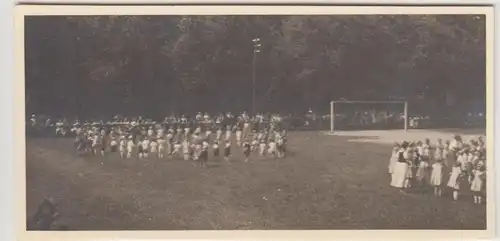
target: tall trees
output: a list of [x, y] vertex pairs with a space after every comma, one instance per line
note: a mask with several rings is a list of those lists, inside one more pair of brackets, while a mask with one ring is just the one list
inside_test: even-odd
[[425, 96], [426, 100], [444, 105], [445, 92], [453, 93], [465, 99], [485, 100], [485, 16], [459, 15], [346, 15], [342, 16], [113, 16], [29, 17], [26, 22], [26, 80], [30, 106], [40, 111], [59, 112], [74, 110], [79, 113], [142, 112], [161, 112], [166, 114], [175, 111], [189, 112], [203, 110], [215, 111], [248, 109], [251, 105], [251, 68], [253, 49], [251, 39], [261, 37], [263, 48], [257, 57], [257, 86], [258, 108], [262, 110], [300, 111], [309, 107], [326, 108], [331, 99], [387, 99], [394, 95], [409, 99], [414, 95]]

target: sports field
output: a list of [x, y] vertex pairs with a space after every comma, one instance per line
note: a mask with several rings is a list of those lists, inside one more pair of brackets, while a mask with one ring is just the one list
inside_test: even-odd
[[396, 141], [394, 137], [409, 139], [429, 136], [434, 143], [437, 136], [448, 139], [456, 131], [414, 134], [418, 131], [401, 134], [383, 135], [384, 132], [350, 132], [332, 136], [319, 132], [291, 132], [288, 137], [287, 158], [278, 160], [255, 158], [247, 163], [242, 162], [242, 154], [240, 148], [233, 148], [233, 156], [231, 161], [209, 159], [209, 167], [203, 170], [192, 163], [173, 159], [158, 160], [154, 158], [139, 160], [134, 159], [122, 160], [115, 154], [105, 157], [77, 157], [74, 152], [72, 139], [28, 139], [26, 156], [27, 186], [27, 209], [28, 219], [35, 211], [36, 207], [46, 195], [53, 197], [60, 207], [61, 218], [60, 222], [68, 226], [70, 230], [196, 230], [267, 229], [486, 229], [486, 205], [474, 205], [470, 196], [463, 196], [461, 201], [452, 202], [450, 193], [445, 192], [443, 197], [434, 197], [432, 193], [412, 192], [404, 194], [389, 186], [390, 179], [387, 170], [392, 142]]

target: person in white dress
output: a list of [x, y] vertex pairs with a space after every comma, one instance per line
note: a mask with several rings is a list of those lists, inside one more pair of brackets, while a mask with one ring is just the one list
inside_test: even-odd
[[408, 186], [407, 182], [408, 182], [407, 176], [409, 176], [407, 174], [409, 170], [409, 163], [411, 160], [411, 150], [409, 147], [409, 143], [404, 141], [401, 145], [401, 147], [398, 151], [398, 160], [396, 164], [394, 166], [392, 178], [391, 182], [391, 186], [399, 188], [400, 188], [402, 192]]
[[232, 132], [230, 125], [229, 127], [228, 125], [225, 133], [225, 135], [224, 140], [226, 141], [230, 140]]
[[388, 172], [391, 176], [392, 175], [394, 171], [394, 167], [398, 160], [398, 156], [399, 150], [400, 148], [399, 143], [395, 143], [392, 149], [390, 160], [389, 159]]
[[167, 155], [168, 156], [172, 155], [173, 149], [173, 131], [171, 128], [167, 133], [165, 141], [166, 147], [165, 153], [166, 151]]
[[270, 139], [268, 145], [268, 154], [269, 154], [274, 158], [278, 157], [277, 156], [276, 154], [277, 150], [277, 145], [275, 140], [274, 139]]
[[442, 159], [436, 159], [435, 163], [433, 164], [432, 165], [432, 170], [430, 178], [430, 185], [433, 186], [434, 190], [434, 195], [437, 196], [441, 196], [442, 194], [442, 186], [443, 176], [444, 166], [442, 162]]
[[157, 137], [158, 139], [163, 138], [164, 138], [164, 135], [165, 129], [162, 127], [158, 129], [157, 133]]
[[115, 152], [117, 151], [118, 143], [115, 137], [113, 136], [110, 143], [110, 148], [111, 152]]
[[428, 177], [428, 170], [430, 166], [428, 152], [426, 154], [426, 147], [420, 142], [419, 142], [417, 147], [417, 151], [419, 160], [417, 163], [418, 163], [416, 167], [416, 173], [415, 175], [416, 181], [420, 187], [423, 187], [426, 182]]
[[229, 161], [229, 159], [231, 155], [231, 143], [228, 139], [225, 143], [224, 148], [224, 157], [225, 161]]
[[440, 160], [442, 164], [443, 165], [445, 164], [442, 162], [444, 159], [443, 154], [444, 150], [444, 146], [441, 139], [438, 139], [438, 143], [436, 145], [434, 149], [434, 161], [438, 162], [436, 161]]
[[95, 156], [96, 155], [99, 153], [102, 155], [104, 155], [103, 145], [102, 142], [102, 138], [99, 134], [95, 134], [93, 137], [92, 141], [92, 148]]
[[[146, 158], [150, 157], [149, 156], [150, 140], [148, 138], [144, 138], [144, 139], [141, 144], [142, 146], [142, 157]], [[141, 159], [141, 156], [139, 156], [140, 157]]]
[[[180, 141], [175, 141], [173, 145], [173, 150], [171, 154], [173, 156], [175, 156], [181, 154], [181, 150], [182, 146]], [[186, 139], [182, 144], [185, 144], [183, 143], [188, 141]], [[187, 144], [188, 146], [190, 145], [188, 144]]]
[[254, 136], [252, 141], [251, 144], [251, 151], [253, 152], [258, 149], [259, 143], [258, 138], [257, 140], [257, 136]]
[[219, 156], [220, 149], [218, 140], [214, 140], [212, 147], [213, 152], [213, 156], [216, 158], [220, 157]]
[[284, 144], [284, 140], [280, 135], [279, 138], [276, 139], [276, 147], [277, 157], [279, 158], [283, 158], [285, 156], [284, 149], [285, 151]]
[[158, 145], [158, 157], [159, 159], [163, 159], [164, 158], [165, 148], [166, 143], [165, 139], [162, 138], [164, 137], [160, 137], [157, 141]]
[[127, 143], [127, 158], [131, 158], [134, 150], [135, 144], [133, 140], [133, 137], [131, 136], [129, 136], [129, 139]]
[[447, 185], [448, 187], [452, 189], [453, 193], [453, 200], [457, 201], [459, 197], [460, 183], [461, 180], [460, 180], [462, 173], [461, 164], [458, 162], [456, 162], [454, 166], [452, 168], [449, 179]]
[[248, 120], [244, 120], [246, 121], [243, 124], [243, 138], [248, 138], [248, 137], [251, 132], [250, 123], [249, 124]]
[[126, 148], [127, 144], [126, 141], [125, 136], [121, 136], [120, 138], [119, 149], [120, 156], [122, 159], [126, 157]]
[[206, 140], [210, 140], [211, 134], [212, 134], [212, 130], [210, 128], [206, 128], [208, 129], [205, 131], [205, 138]]
[[147, 134], [148, 138], [152, 138], [154, 134], [154, 131], [152, 127], [149, 127], [148, 132], [147, 130]]
[[259, 146], [259, 155], [262, 157], [266, 156], [265, 155], [266, 149], [266, 145], [267, 147], [265, 140], [263, 139], [261, 139]]
[[184, 160], [187, 161], [190, 159], [190, 154], [191, 150], [189, 141], [188, 140], [184, 140], [182, 143], [182, 151]]
[[486, 181], [486, 174], [484, 162], [480, 161], [476, 164], [476, 168], [472, 171], [473, 178], [471, 184], [471, 190], [473, 194], [474, 203], [479, 204], [483, 203], [482, 202], [482, 192], [484, 189], [484, 185]]
[[223, 130], [220, 128], [218, 128], [216, 132], [216, 136], [215, 140], [220, 141], [222, 136]]
[[242, 144], [242, 130], [238, 127], [236, 130], [235, 136], [236, 140], [236, 144], [239, 146], [243, 145]]
[[152, 155], [156, 157], [158, 157], [158, 143], [156, 139], [152, 139], [149, 145], [150, 146], [150, 150], [151, 154]]

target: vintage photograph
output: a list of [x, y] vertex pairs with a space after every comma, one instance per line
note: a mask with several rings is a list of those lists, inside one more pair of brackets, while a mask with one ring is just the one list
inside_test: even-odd
[[491, 133], [487, 133], [487, 77], [487, 53], [492, 51], [487, 43], [487, 15], [446, 12], [440, 14], [358, 14], [254, 14], [180, 14], [171, 9], [169, 14], [68, 14], [23, 16], [26, 206], [26, 231], [209, 230], [486, 230], [488, 225], [487, 210], [491, 207], [488, 169], [492, 168], [489, 152]]

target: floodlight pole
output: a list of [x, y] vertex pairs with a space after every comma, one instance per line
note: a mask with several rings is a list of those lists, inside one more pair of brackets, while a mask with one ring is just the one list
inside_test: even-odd
[[329, 130], [333, 133], [335, 128], [334, 127], [334, 122], [335, 124], [334, 117], [335, 119], [334, 107], [335, 103], [336, 102], [332, 101], [330, 103], [330, 122], [331, 130]]
[[257, 53], [254, 49], [253, 53], [253, 57], [252, 72], [252, 112], [254, 116], [256, 113], [256, 63]]
[[252, 38], [253, 46], [253, 54], [252, 73], [252, 111], [255, 116], [256, 113], [256, 69], [257, 55], [260, 51], [262, 44], [260, 44], [260, 38], [254, 38], [253, 40]]

